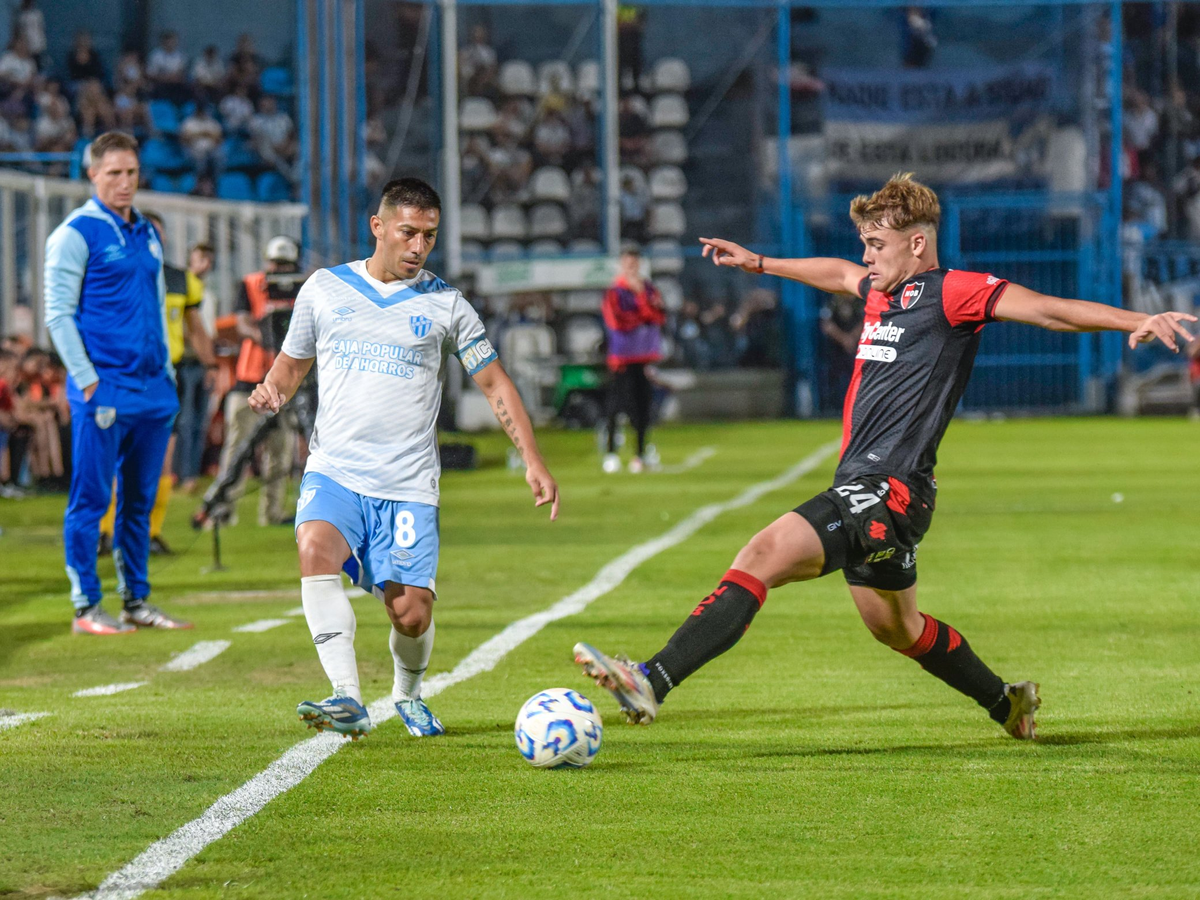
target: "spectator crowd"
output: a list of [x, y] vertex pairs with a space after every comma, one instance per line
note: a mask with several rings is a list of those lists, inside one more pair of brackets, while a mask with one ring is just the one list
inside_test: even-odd
[[[113, 61], [102, 58], [87, 30], [79, 30], [65, 59], [53, 60], [47, 57], [44, 17], [35, 0], [20, 0], [7, 50], [0, 57], [0, 152], [67, 154], [77, 151], [98, 134], [111, 130], [129, 131], [142, 143], [143, 182], [152, 189], [231, 199], [290, 200], [297, 180], [298, 137], [289, 109], [293, 90], [290, 68], [265, 64], [251, 36], [244, 33], [230, 55], [211, 44], [196, 52], [181, 45], [177, 32], [164, 31], [147, 56], [128, 49]], [[55, 161], [38, 170], [63, 176], [70, 170], [67, 162]]]

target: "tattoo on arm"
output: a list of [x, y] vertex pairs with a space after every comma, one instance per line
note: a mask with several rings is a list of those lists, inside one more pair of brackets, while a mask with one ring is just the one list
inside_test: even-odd
[[520, 440], [511, 414], [507, 408], [502, 397], [497, 397], [494, 404], [494, 412], [514, 445], [518, 451], [522, 450]]

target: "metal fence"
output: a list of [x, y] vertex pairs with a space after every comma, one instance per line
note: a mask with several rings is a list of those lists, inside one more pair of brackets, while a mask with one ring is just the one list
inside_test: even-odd
[[[139, 209], [158, 211], [165, 223], [164, 247], [168, 261], [185, 267], [189, 248], [197, 242], [209, 242], [216, 251], [215, 268], [207, 283], [222, 312], [231, 311], [242, 276], [262, 267], [265, 244], [279, 233], [300, 239], [307, 207], [296, 203], [276, 204], [240, 203], [142, 191], [136, 198]], [[0, 169], [0, 331], [12, 330], [17, 304], [32, 307], [37, 342], [46, 345], [46, 332], [41, 313], [45, 243], [51, 232], [68, 214], [91, 196], [89, 182], [38, 176]]]

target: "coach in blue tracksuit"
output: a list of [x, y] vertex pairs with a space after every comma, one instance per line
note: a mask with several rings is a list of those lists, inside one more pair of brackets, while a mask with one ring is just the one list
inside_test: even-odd
[[[50, 335], [69, 372], [68, 393], [72, 416], [73, 460], [69, 500], [64, 520], [66, 565], [75, 612], [74, 632], [98, 635], [128, 633], [140, 627], [174, 628], [191, 627], [148, 603], [149, 517], [178, 404], [166, 341], [162, 247], [153, 225], [132, 206], [138, 183], [137, 141], [125, 133], [109, 132], [94, 139], [88, 171], [96, 195], [75, 211], [53, 232], [46, 244], [44, 309]], [[119, 480], [113, 551], [124, 608], [119, 619], [103, 610], [97, 566], [98, 525], [109, 503], [114, 476]]]

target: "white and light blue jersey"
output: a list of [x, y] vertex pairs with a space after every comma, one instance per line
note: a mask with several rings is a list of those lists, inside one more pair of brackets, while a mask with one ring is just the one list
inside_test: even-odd
[[438, 505], [440, 465], [435, 426], [441, 402], [441, 375], [447, 355], [454, 354], [472, 376], [497, 358], [477, 313], [460, 292], [424, 269], [412, 280], [386, 284], [370, 277], [362, 260], [315, 272], [300, 289], [282, 351], [295, 359], [315, 358], [318, 372], [319, 402], [306, 472], [317, 472], [364, 496]]

